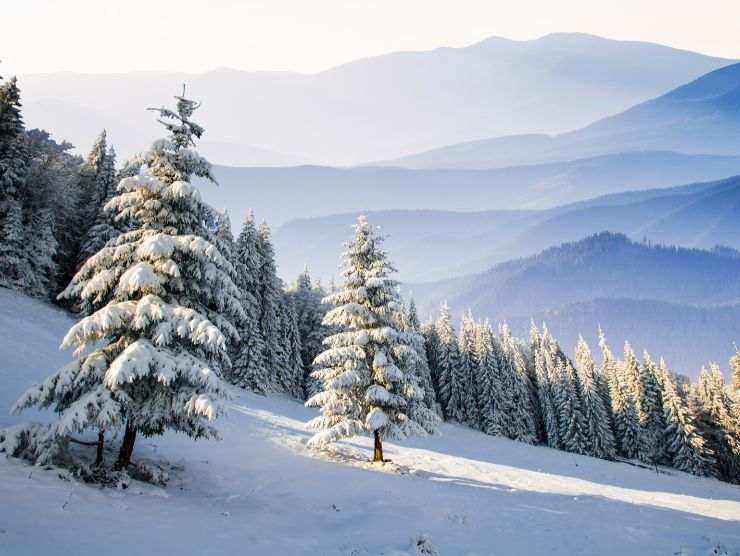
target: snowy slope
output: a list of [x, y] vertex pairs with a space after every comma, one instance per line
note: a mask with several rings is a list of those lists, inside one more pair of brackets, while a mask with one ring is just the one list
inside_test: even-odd
[[[411, 537], [426, 532], [441, 555], [667, 554], [706, 555], [719, 545], [733, 555], [740, 550], [740, 488], [712, 480], [695, 478], [672, 471], [666, 474], [489, 437], [452, 425], [443, 425], [441, 436], [417, 440], [403, 446], [388, 445], [387, 454], [398, 466], [376, 471], [365, 461], [371, 448], [367, 439], [340, 444], [334, 454], [309, 452], [303, 447], [308, 436], [301, 424], [315, 413], [295, 402], [235, 391], [229, 414], [220, 424], [223, 440], [195, 442], [176, 435], [140, 440], [134, 458], [166, 459], [182, 466], [165, 489], [136, 483], [127, 490], [100, 489], [59, 480], [54, 472], [34, 469], [14, 460], [0, 460], [0, 555], [49, 554], [128, 554], [373, 555], [410, 554]], [[27, 382], [40, 379], [67, 359], [55, 349], [70, 320], [54, 308], [0, 289], [0, 404], [7, 407]], [[0, 427], [18, 419], [0, 414]]]

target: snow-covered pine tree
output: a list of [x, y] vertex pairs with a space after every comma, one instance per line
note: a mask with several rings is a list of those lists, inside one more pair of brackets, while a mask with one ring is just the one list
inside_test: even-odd
[[[372, 434], [375, 442], [373, 461], [383, 461], [382, 439], [402, 439], [413, 434], [426, 434], [423, 426], [408, 414], [411, 405], [424, 397], [409, 367], [417, 356], [408, 336], [396, 328], [401, 305], [396, 281], [390, 277], [395, 270], [381, 247], [382, 237], [374, 233], [365, 216], [360, 216], [354, 227], [354, 238], [345, 245], [344, 286], [324, 300], [335, 307], [326, 314], [324, 325], [338, 327], [341, 331], [325, 339], [327, 349], [316, 358], [314, 376], [322, 381], [324, 390], [310, 398], [305, 404], [321, 408], [321, 415], [311, 420], [306, 426], [319, 431], [309, 440], [309, 446], [323, 446], [343, 438], [366, 433]], [[427, 409], [429, 420], [435, 419], [434, 413]], [[425, 410], [423, 404], [417, 404], [415, 410]]]
[[281, 302], [280, 325], [281, 335], [286, 366], [281, 386], [286, 393], [297, 399], [304, 399], [304, 369], [301, 357], [301, 342], [296, 313], [292, 296], [284, 294]]
[[457, 405], [463, 394], [457, 388], [456, 382], [453, 389], [453, 376], [459, 372], [460, 361], [458, 341], [451, 320], [448, 306], [445, 302], [440, 309], [440, 314], [435, 327], [438, 340], [438, 387], [437, 398], [443, 410], [444, 417], [448, 419], [456, 418], [449, 413], [449, 407]]
[[436, 412], [437, 403], [435, 391], [432, 382], [431, 373], [427, 356], [425, 340], [421, 331], [421, 327], [415, 302], [412, 298], [407, 305], [409, 306], [403, 308], [403, 331], [407, 333], [410, 337], [414, 348], [419, 356], [414, 369], [419, 385], [424, 391], [424, 404], [430, 409]]
[[478, 428], [480, 419], [477, 410], [476, 388], [473, 381], [475, 362], [475, 347], [476, 325], [471, 314], [467, 313], [461, 320], [459, 339], [459, 364], [457, 368], [457, 372], [452, 374], [452, 391], [460, 394], [455, 404], [448, 405], [449, 416], [459, 422], [474, 428]]
[[61, 415], [49, 433], [56, 438], [89, 428], [108, 430], [126, 426], [117, 464], [122, 469], [129, 464], [137, 434], [154, 435], [172, 429], [196, 438], [217, 435], [210, 422], [222, 413], [225, 390], [214, 368], [228, 364], [227, 343], [236, 332], [227, 317], [242, 314], [238, 289], [231, 280], [232, 266], [205, 237], [204, 218], [206, 211], [197, 189], [188, 182], [193, 175], [212, 179], [209, 163], [192, 148], [204, 130], [190, 119], [199, 104], [178, 95], [176, 110], [158, 109], [159, 120], [170, 133], [167, 138], [156, 141], [144, 156], [146, 166], [138, 176], [123, 179], [108, 207], [118, 213], [118, 219], [132, 221], [136, 226], [88, 259], [62, 295], [81, 298], [90, 304], [93, 312], [70, 329], [61, 346], [77, 346], [75, 360], [41, 384], [33, 386], [16, 402], [16, 411], [31, 406], [52, 407]]
[[736, 396], [740, 396], [740, 349], [736, 348], [736, 352], [730, 360], [730, 368], [731, 372], [732, 380], [731, 384]]
[[227, 376], [230, 382], [263, 394], [270, 389], [270, 381], [265, 361], [265, 345], [260, 325], [261, 304], [260, 287], [260, 277], [261, 261], [257, 246], [257, 230], [253, 213], [249, 212], [235, 245], [235, 257], [238, 276], [237, 281], [240, 290], [244, 316], [238, 320], [238, 329], [241, 340], [235, 347], [231, 355], [233, 367]]
[[25, 267], [29, 270], [27, 279], [23, 289], [31, 295], [49, 298], [55, 289], [55, 280], [57, 272], [57, 265], [54, 258], [58, 248], [54, 227], [54, 217], [51, 209], [45, 208], [38, 208], [29, 214], [24, 233], [24, 248]]
[[660, 463], [664, 460], [662, 443], [665, 424], [663, 413], [661, 387], [657, 374], [658, 369], [648, 353], [644, 352], [643, 362], [639, 369], [638, 406], [638, 413], [640, 421], [640, 432], [638, 446], [638, 459], [646, 463], [653, 464]]
[[475, 342], [475, 366], [476, 374], [475, 379], [478, 411], [480, 416], [480, 429], [487, 434], [501, 436], [506, 432], [506, 421], [504, 398], [504, 386], [501, 372], [499, 368], [500, 348], [495, 338], [489, 322], [485, 322], [477, 326]]
[[520, 341], [512, 335], [507, 323], [500, 323], [498, 338], [500, 348], [499, 365], [503, 373], [506, 386], [506, 395], [508, 399], [505, 403], [509, 413], [507, 437], [527, 443], [536, 443], [536, 428], [534, 420], [532, 389], [529, 383], [526, 358]]
[[326, 306], [321, 303], [322, 298], [326, 295], [320, 285], [312, 283], [308, 269], [305, 269], [298, 277], [293, 287], [289, 293], [293, 299], [300, 338], [301, 356], [304, 371], [303, 386], [307, 398], [318, 392], [321, 384], [309, 375], [313, 370], [312, 364], [314, 359], [322, 350], [322, 342], [329, 335], [329, 330], [321, 324], [327, 311]]
[[92, 203], [95, 209], [91, 216], [91, 224], [85, 233], [80, 245], [80, 249], [77, 257], [79, 268], [91, 256], [96, 253], [112, 239], [118, 236], [122, 231], [115, 221], [113, 212], [105, 209], [106, 204], [116, 195], [116, 173], [115, 164], [116, 156], [114, 148], [110, 146], [98, 162], [99, 166], [95, 176], [95, 193]]
[[603, 400], [598, 390], [597, 379], [597, 373], [590, 349], [583, 337], [579, 336], [575, 357], [578, 373], [582, 387], [582, 404], [587, 448], [590, 455], [604, 459], [612, 459], [615, 455], [615, 445], [611, 422]]
[[564, 359], [559, 359], [556, 368], [556, 373], [558, 380], [555, 386], [555, 399], [558, 416], [561, 448], [567, 451], [582, 454], [588, 454], [584, 428], [583, 415], [581, 410], [576, 381], [576, 374], [570, 362]]
[[262, 222], [257, 229], [256, 248], [261, 265], [259, 269], [258, 280], [258, 300], [260, 304], [259, 320], [262, 337], [264, 341], [264, 364], [267, 371], [267, 389], [280, 389], [280, 384], [286, 381], [284, 377], [290, 373], [288, 369], [284, 343], [280, 333], [280, 318], [283, 289], [282, 284], [277, 274], [270, 229], [266, 223]]
[[696, 427], [693, 417], [688, 407], [679, 394], [673, 379], [667, 371], [659, 369], [662, 375], [661, 380], [663, 387], [663, 408], [666, 427], [663, 434], [663, 444], [670, 464], [675, 468], [692, 474], [704, 476], [710, 474], [713, 464], [713, 457]]
[[435, 398], [439, 409], [439, 414], [443, 415], [439, 393], [440, 389], [439, 382], [439, 339], [434, 321], [430, 319], [427, 323], [423, 325], [421, 330], [424, 340], [427, 359], [430, 370], [430, 374], [435, 394]]
[[24, 137], [24, 127], [21, 112], [20, 92], [15, 77], [5, 82], [0, 82], [0, 286], [18, 289], [23, 289], [31, 277], [31, 272], [26, 263], [24, 252], [24, 240], [23, 211], [21, 197], [21, 190], [26, 178], [28, 157]]
[[543, 439], [551, 448], [559, 448], [560, 444], [559, 435], [558, 418], [553, 393], [551, 378], [554, 374], [558, 349], [553, 346], [555, 342], [545, 327], [542, 334], [537, 334], [537, 341], [532, 343], [534, 363], [534, 373], [536, 377], [537, 391], [537, 397], [540, 408], [540, 414], [542, 419]]
[[[637, 389], [639, 373], [639, 364], [629, 343], [626, 341], [624, 351], [624, 360], [618, 363], [616, 372], [619, 396], [613, 394], [612, 401], [615, 418], [615, 429], [621, 454], [625, 457], [631, 459], [637, 457], [640, 432], [640, 422], [638, 410], [638, 394]], [[613, 358], [605, 341], [601, 344], [605, 360], [605, 365], [612, 364]]]
[[725, 389], [724, 380], [718, 366], [714, 364], [710, 364], [711, 373], [703, 367], [696, 383], [692, 385], [691, 400], [691, 406], [697, 427], [707, 446], [715, 457], [717, 471], [720, 477], [731, 482], [740, 482], [740, 433], [737, 424], [730, 411], [730, 399]]

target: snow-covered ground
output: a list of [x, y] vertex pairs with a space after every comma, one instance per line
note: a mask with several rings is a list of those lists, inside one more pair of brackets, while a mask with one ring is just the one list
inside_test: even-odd
[[[308, 435], [301, 425], [316, 413], [291, 400], [263, 397], [235, 390], [229, 413], [220, 423], [222, 441], [194, 441], [179, 435], [139, 439], [134, 458], [163, 459], [180, 466], [165, 489], [135, 482], [128, 490], [103, 489], [58, 479], [55, 472], [31, 467], [20, 461], [0, 459], [0, 555], [99, 554], [310, 555], [347, 555], [360, 556], [416, 554], [410, 547], [412, 538], [425, 533], [441, 555], [526, 555], [631, 554], [679, 555], [740, 554], [740, 487], [671, 471], [662, 473], [490, 437], [461, 427], [443, 425], [442, 435], [386, 447], [387, 455], [395, 464], [379, 469], [366, 462], [372, 451], [368, 439], [338, 444], [334, 453], [317, 453], [304, 448]], [[59, 310], [0, 288], [0, 407], [7, 408], [31, 382], [40, 380], [71, 357], [56, 348], [72, 319]], [[40, 415], [11, 416], [0, 411], [0, 427]]]

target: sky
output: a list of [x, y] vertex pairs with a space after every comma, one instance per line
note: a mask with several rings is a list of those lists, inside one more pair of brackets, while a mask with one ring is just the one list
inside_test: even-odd
[[0, 75], [54, 71], [123, 72], [140, 70], [202, 72], [222, 66], [245, 70], [275, 70], [311, 73], [359, 58], [401, 50], [426, 50], [441, 46], [464, 46], [494, 35], [525, 41], [553, 32], [580, 31], [617, 39], [649, 41], [723, 57], [740, 58], [740, 0], [440, 0], [9, 0], [3, 4], [0, 38]]

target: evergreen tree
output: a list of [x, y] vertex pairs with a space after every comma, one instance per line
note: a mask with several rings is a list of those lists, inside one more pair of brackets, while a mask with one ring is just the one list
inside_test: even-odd
[[730, 366], [732, 377], [732, 387], [736, 394], [736, 396], [740, 394], [740, 349], [736, 348], [736, 352], [730, 360]]
[[443, 410], [444, 417], [450, 419], [456, 418], [450, 412], [450, 408], [459, 406], [461, 402], [463, 393], [459, 390], [457, 381], [453, 385], [453, 378], [459, 371], [460, 364], [459, 347], [447, 304], [441, 305], [440, 315], [435, 327], [438, 339], [437, 363], [438, 367], [438, 391], [437, 398]]
[[555, 386], [555, 400], [558, 416], [561, 448], [567, 451], [586, 455], [588, 447], [585, 434], [583, 417], [578, 396], [576, 373], [569, 361], [561, 359], [557, 361], [556, 372], [558, 380]]
[[660, 369], [662, 374], [664, 419], [666, 424], [663, 441], [666, 453], [673, 467], [683, 471], [697, 475], [706, 475], [710, 474], [713, 458], [694, 422], [693, 416], [678, 392], [675, 384], [670, 374]]
[[475, 364], [476, 374], [475, 379], [478, 411], [480, 416], [480, 429], [487, 434], [501, 436], [505, 435], [507, 429], [504, 387], [501, 372], [499, 368], [500, 348], [497, 343], [490, 325], [487, 321], [477, 326], [475, 341]]
[[643, 462], [653, 464], [660, 463], [663, 459], [663, 452], [662, 443], [665, 426], [663, 411], [661, 389], [657, 374], [657, 367], [646, 351], [645, 351], [642, 365], [639, 370], [638, 405], [638, 413], [640, 421], [640, 433], [638, 445], [638, 458]]
[[437, 333], [435, 322], [431, 320], [422, 327], [422, 333], [424, 340], [427, 359], [430, 371], [430, 375], [437, 405], [439, 409], [439, 414], [442, 415], [442, 409], [440, 403], [440, 383], [439, 378], [440, 372], [439, 353], [440, 355], [439, 337]]
[[533, 444], [536, 440], [536, 428], [534, 420], [532, 389], [529, 384], [526, 358], [521, 343], [511, 333], [507, 324], [502, 322], [499, 326], [499, 342], [500, 348], [499, 367], [504, 376], [506, 397], [505, 405], [509, 415], [507, 436], [512, 439]]
[[267, 389], [280, 389], [280, 384], [287, 381], [286, 375], [291, 374], [287, 367], [287, 361], [284, 344], [280, 334], [281, 328], [280, 324], [281, 312], [282, 285], [278, 277], [269, 227], [264, 222], [257, 228], [256, 249], [259, 256], [260, 264], [258, 276], [258, 294], [257, 298], [260, 304], [259, 319], [260, 330], [264, 343], [264, 364], [267, 371]]
[[[115, 181], [116, 177], [115, 162], [116, 156], [114, 148], [111, 146], [101, 155], [95, 158], [96, 169], [95, 180], [95, 190], [92, 202], [92, 209], [89, 215], [91, 224], [85, 233], [80, 245], [78, 256], [78, 267], [82, 265], [89, 257], [96, 253], [112, 239], [122, 232], [114, 221], [114, 216], [110, 211], [105, 209], [106, 204], [116, 195], [116, 188]], [[104, 143], [97, 148], [105, 146], [105, 134], [98, 140]]]
[[475, 387], [473, 380], [475, 361], [475, 346], [476, 324], [469, 312], [461, 321], [459, 340], [459, 363], [455, 372], [452, 376], [452, 391], [458, 392], [457, 403], [448, 406], [449, 416], [459, 422], [475, 428], [479, 427], [479, 416], [477, 412], [477, 401], [475, 397]]
[[294, 303], [292, 297], [285, 294], [282, 301], [280, 314], [281, 326], [281, 336], [283, 344], [282, 350], [285, 358], [285, 369], [282, 375], [282, 390], [298, 399], [304, 399], [304, 390], [303, 386], [304, 370], [301, 354], [301, 343]]
[[21, 289], [30, 281], [31, 272], [24, 254], [24, 240], [23, 211], [21, 197], [21, 188], [26, 180], [28, 155], [23, 134], [24, 128], [21, 112], [20, 93], [16, 79], [13, 78], [5, 82], [0, 82], [0, 286]]
[[537, 334], [537, 341], [533, 342], [534, 360], [534, 373], [536, 377], [537, 391], [537, 397], [540, 408], [544, 440], [551, 448], [559, 448], [560, 444], [559, 434], [558, 419], [553, 392], [553, 385], [550, 377], [554, 376], [558, 350], [553, 338], [549, 334], [546, 328], [542, 335]]
[[54, 231], [54, 218], [51, 209], [42, 208], [35, 211], [29, 215], [29, 220], [25, 228], [24, 251], [25, 267], [29, 269], [28, 277], [22, 289], [31, 295], [48, 298], [54, 289], [57, 266], [54, 259], [58, 246]]
[[316, 356], [321, 352], [323, 341], [331, 332], [321, 323], [327, 311], [321, 301], [325, 294], [321, 286], [312, 284], [307, 268], [298, 277], [290, 293], [294, 304], [298, 329], [300, 337], [301, 356], [304, 372], [303, 385], [307, 398], [319, 391], [320, 383], [310, 375], [313, 370], [312, 363]]
[[425, 340], [421, 331], [421, 327], [415, 303], [412, 298], [407, 307], [403, 308], [402, 330], [410, 336], [413, 346], [416, 351], [418, 356], [414, 370], [419, 386], [424, 390], [424, 403], [426, 407], [436, 412], [436, 394], [432, 383], [431, 372], [427, 356]]
[[[372, 432], [375, 442], [373, 461], [383, 461], [382, 439], [402, 439], [412, 434], [426, 434], [424, 427], [409, 414], [410, 407], [424, 397], [409, 367], [418, 356], [408, 335], [397, 329], [398, 315], [401, 306], [396, 281], [389, 276], [395, 271], [381, 247], [382, 238], [374, 233], [365, 217], [360, 216], [354, 228], [354, 238], [346, 244], [343, 288], [327, 297], [326, 302], [335, 306], [327, 313], [324, 323], [342, 330], [326, 339], [327, 349], [318, 356], [315, 362], [318, 368], [314, 375], [321, 380], [324, 390], [309, 399], [306, 405], [321, 407], [321, 415], [310, 421], [307, 426], [320, 431], [309, 440], [309, 446], [322, 446], [343, 438]], [[427, 410], [429, 420], [434, 420], [434, 414]], [[423, 410], [418, 402], [413, 409]]]
[[54, 407], [61, 416], [50, 432], [55, 437], [90, 428], [105, 430], [126, 426], [117, 466], [123, 468], [129, 464], [137, 433], [151, 436], [172, 428], [196, 438], [215, 436], [217, 431], [208, 423], [222, 413], [225, 392], [215, 369], [228, 364], [227, 343], [236, 332], [226, 316], [242, 314], [238, 289], [231, 280], [232, 266], [205, 237], [204, 218], [206, 211], [197, 189], [188, 182], [193, 175], [212, 179], [209, 163], [192, 148], [204, 129], [189, 119], [199, 105], [179, 95], [176, 110], [158, 109], [160, 120], [170, 135], [154, 143], [144, 157], [147, 168], [139, 175], [122, 180], [118, 195], [107, 204], [123, 220], [132, 220], [137, 226], [88, 259], [62, 295], [81, 298], [91, 305], [92, 313], [71, 328], [61, 345], [77, 346], [76, 359], [44, 382], [29, 389], [16, 403], [16, 410], [31, 406]]
[[261, 303], [260, 275], [262, 263], [257, 247], [258, 238], [254, 215], [250, 212], [247, 216], [235, 245], [235, 259], [242, 305], [244, 309], [244, 317], [238, 321], [238, 329], [241, 340], [232, 352], [233, 365], [228, 376], [230, 382], [263, 394], [270, 390], [270, 379], [265, 361], [265, 343], [260, 325]]
[[[621, 453], [626, 458], [637, 458], [640, 432], [640, 421], [637, 402], [638, 398], [637, 388], [639, 373], [639, 365], [630, 345], [626, 341], [624, 351], [624, 360], [617, 367], [617, 378], [619, 395], [612, 398], [615, 420], [615, 425]], [[607, 357], [605, 351], [605, 367], [607, 364]]]
[[603, 398], [598, 390], [597, 373], [592, 355], [589, 346], [580, 335], [575, 356], [578, 373], [582, 387], [582, 402], [586, 441], [588, 453], [593, 456], [605, 459], [612, 459], [615, 455], [615, 445], [611, 422]]

